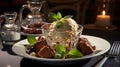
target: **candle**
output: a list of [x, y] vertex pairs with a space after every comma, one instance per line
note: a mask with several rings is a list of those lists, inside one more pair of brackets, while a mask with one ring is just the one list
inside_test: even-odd
[[100, 26], [106, 26], [104, 27], [109, 26], [110, 26], [110, 15], [106, 15], [104, 10], [102, 13], [102, 15], [97, 15], [97, 25]]

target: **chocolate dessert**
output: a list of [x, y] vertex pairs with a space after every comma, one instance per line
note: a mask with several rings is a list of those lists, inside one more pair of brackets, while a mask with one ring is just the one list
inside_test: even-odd
[[[35, 56], [43, 58], [53, 58], [55, 54], [54, 50], [49, 47], [51, 46], [47, 45], [47, 44], [44, 36], [39, 36], [38, 41], [35, 45], [30, 48], [32, 49], [26, 49], [29, 51], [26, 53], [30, 53], [28, 54], [33, 55], [34, 52], [35, 54]], [[95, 46], [92, 46], [90, 42], [89, 42], [87, 38], [79, 38], [78, 43], [76, 45], [77, 50], [79, 50], [84, 56], [90, 54], [94, 53], [94, 52], [96, 48]]]
[[[43, 34], [43, 36], [40, 36], [37, 41], [38, 41], [37, 43], [33, 45], [32, 50], [30, 48], [30, 55], [32, 52], [34, 56], [34, 52], [37, 57], [46, 58], [62, 59], [71, 58], [79, 58], [86, 55], [94, 53], [95, 49], [95, 46], [92, 46], [90, 42], [86, 38], [78, 37], [81, 36], [83, 28], [83, 26], [79, 24], [77, 24], [77, 22], [68, 15], [69, 16], [62, 17], [62, 16], [59, 11], [57, 14], [52, 14], [51, 18], [52, 18], [55, 20], [51, 23], [47, 23], [41, 26], [43, 27], [41, 27]], [[33, 50], [35, 51], [31, 52]], [[31, 25], [30, 27], [32, 27]]]
[[90, 45], [92, 44], [86, 39], [88, 38], [79, 38], [77, 45], [77, 49], [83, 53], [83, 55], [87, 55], [93, 53], [95, 50], [95, 46]]
[[49, 46], [44, 46], [39, 50], [38, 55], [39, 56], [42, 58], [53, 58], [54, 57], [54, 53], [52, 49], [51, 50]]
[[35, 45], [30, 48], [32, 49], [26, 49], [28, 50], [27, 53], [30, 53], [28, 54], [33, 55], [34, 52], [35, 54], [35, 56], [45, 58], [53, 58], [54, 57], [54, 53], [52, 49], [47, 45], [45, 41], [41, 41], [35, 44]]

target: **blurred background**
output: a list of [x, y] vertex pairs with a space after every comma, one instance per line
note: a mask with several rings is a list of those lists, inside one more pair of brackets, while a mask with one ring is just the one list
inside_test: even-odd
[[[95, 2], [98, 0], [45, 0], [46, 2], [43, 6], [41, 12], [44, 12], [42, 13], [46, 14], [51, 11], [57, 12], [58, 11], [62, 12], [63, 15], [68, 14], [72, 14], [74, 15], [74, 19], [75, 19], [80, 23], [84, 25], [84, 24], [95, 23], [97, 10], [96, 7], [97, 3]], [[19, 12], [19, 11], [23, 4], [27, 4], [26, 3], [27, 0], [0, 0], [0, 14], [1, 14], [6, 11], [15, 11]], [[110, 7], [111, 11], [110, 13], [111, 15], [111, 20], [112, 24], [117, 25], [115, 26], [120, 26], [120, 0], [111, 0], [111, 4], [112, 6]]]

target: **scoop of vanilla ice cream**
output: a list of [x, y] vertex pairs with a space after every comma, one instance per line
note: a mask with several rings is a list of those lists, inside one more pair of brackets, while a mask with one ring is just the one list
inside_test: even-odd
[[77, 31], [78, 27], [78, 25], [75, 20], [74, 20], [71, 18], [63, 19], [65, 18], [61, 19], [62, 22], [63, 20], [63, 26], [60, 28], [55, 27], [57, 26], [56, 23], [57, 25], [57, 21], [56, 21], [52, 23], [51, 22], [50, 28], [51, 30], [55, 29], [53, 30], [64, 31]]
[[78, 27], [78, 25], [75, 20], [72, 19], [72, 18], [68, 18], [64, 20], [65, 22], [63, 24], [63, 28], [60, 29], [64, 29], [66, 31], [77, 31]]
[[78, 25], [75, 20], [74, 20], [71, 18], [65, 18], [67, 19], [62, 18], [61, 20], [62, 22], [62, 26], [59, 28], [57, 28], [57, 22], [56, 21], [52, 23], [51, 22], [50, 28], [49, 26], [50, 32], [47, 34], [49, 34], [51, 38], [50, 38], [53, 43], [51, 44], [54, 44], [58, 42], [65, 46], [66, 47], [70, 47], [71, 39], [72, 41], [74, 37], [77, 36]]

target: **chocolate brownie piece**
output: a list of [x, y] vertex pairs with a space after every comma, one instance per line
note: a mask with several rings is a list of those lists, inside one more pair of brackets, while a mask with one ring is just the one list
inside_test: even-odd
[[81, 51], [83, 54], [83, 55], [87, 55], [93, 53], [95, 49], [95, 46], [90, 45], [92, 44], [86, 39], [88, 38], [79, 38], [77, 45], [77, 49]]

